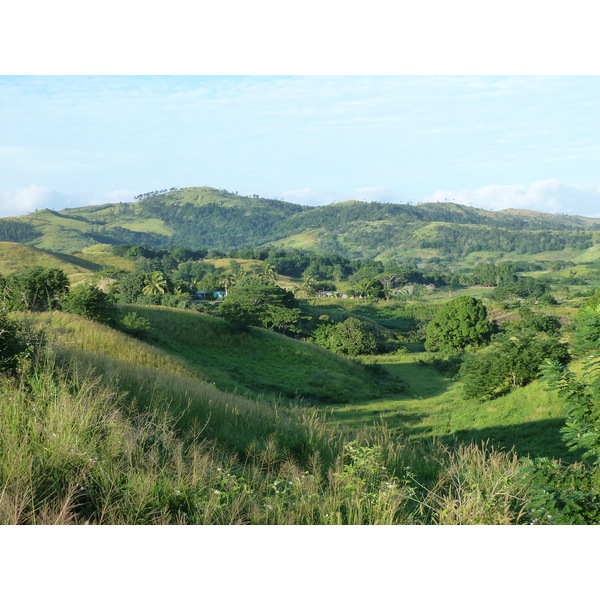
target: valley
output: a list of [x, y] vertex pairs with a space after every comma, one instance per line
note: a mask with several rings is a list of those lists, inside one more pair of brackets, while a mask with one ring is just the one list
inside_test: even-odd
[[[0, 272], [3, 294], [2, 448], [5, 452], [0, 517], [5, 524], [35, 522], [269, 524], [524, 524], [536, 520], [538, 512], [553, 510], [557, 524], [595, 523], [598, 473], [593, 461], [598, 446], [565, 436], [564, 425], [588, 434], [596, 421], [578, 412], [576, 383], [588, 371], [589, 354], [597, 349], [600, 276], [600, 220], [527, 211], [485, 211], [453, 204], [389, 205], [351, 201], [322, 207], [305, 207], [208, 188], [187, 188], [147, 194], [132, 203], [38, 212], [0, 220]], [[560, 373], [571, 373], [562, 383], [550, 388]], [[474, 481], [464, 496], [460, 481]]]

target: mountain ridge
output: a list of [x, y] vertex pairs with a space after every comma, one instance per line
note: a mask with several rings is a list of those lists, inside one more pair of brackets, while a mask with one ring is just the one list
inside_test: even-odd
[[[140, 195], [131, 203], [117, 203], [69, 208], [59, 211], [46, 209], [20, 216], [0, 219], [0, 241], [24, 243], [41, 249], [72, 253], [98, 243], [146, 245], [156, 247], [173, 245], [222, 249], [266, 246], [295, 248], [340, 254], [353, 258], [376, 258], [383, 255], [392, 259], [408, 252], [441, 255], [448, 251], [450, 242], [456, 244], [461, 254], [477, 251], [532, 252], [539, 246], [540, 251], [558, 251], [566, 248], [587, 249], [599, 242], [600, 219], [573, 215], [562, 215], [517, 209], [491, 211], [450, 202], [428, 202], [412, 205], [351, 200], [320, 206], [304, 206], [280, 200], [246, 196], [205, 186], [158, 191]], [[547, 240], [547, 232], [555, 232], [552, 240]], [[429, 227], [427, 235], [418, 232]]]

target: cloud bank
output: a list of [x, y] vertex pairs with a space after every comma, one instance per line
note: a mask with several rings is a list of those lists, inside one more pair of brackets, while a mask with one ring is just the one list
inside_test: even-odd
[[65, 194], [52, 189], [47, 186], [32, 184], [24, 188], [9, 190], [0, 190], [0, 217], [21, 216], [42, 209], [60, 210], [71, 207], [133, 201], [137, 192], [126, 190], [117, 190], [109, 192], [101, 196], [89, 197], [73, 194]]
[[562, 213], [592, 217], [600, 217], [600, 184], [563, 184], [554, 179], [549, 179], [535, 182], [528, 185], [489, 185], [473, 190], [438, 190], [422, 201], [427, 202], [442, 202], [446, 201], [491, 210], [499, 210], [511, 208], [553, 213]]

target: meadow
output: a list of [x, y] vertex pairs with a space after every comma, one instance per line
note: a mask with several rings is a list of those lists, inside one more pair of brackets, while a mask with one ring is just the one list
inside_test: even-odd
[[[523, 319], [522, 308], [561, 318], [563, 340], [571, 340], [574, 320], [593, 285], [574, 284], [568, 279], [597, 273], [590, 265], [567, 276], [561, 270], [553, 287], [559, 304], [500, 302], [490, 300], [488, 286], [467, 286], [425, 291], [392, 299], [303, 298], [299, 306], [315, 323], [359, 318], [388, 340], [388, 347], [376, 355], [342, 356], [313, 343], [257, 327], [237, 328], [215, 314], [215, 306], [192, 310], [147, 304], [117, 305], [119, 318], [135, 313], [148, 323], [148, 331], [133, 338], [115, 324], [103, 324], [61, 311], [13, 314], [31, 341], [16, 373], [0, 373], [0, 452], [0, 523], [11, 524], [521, 524], [536, 522], [542, 483], [534, 485], [524, 466], [528, 459], [544, 461], [554, 469], [581, 469], [582, 453], [569, 451], [561, 435], [566, 413], [562, 400], [539, 379], [485, 402], [464, 398], [462, 381], [443, 367], [444, 359], [425, 351], [425, 327], [449, 299], [466, 296], [483, 300], [490, 318], [501, 324]], [[132, 270], [135, 261], [113, 255], [103, 243], [70, 255], [3, 244], [6, 274], [33, 265], [64, 268], [72, 284], [94, 279], [103, 268]], [[243, 271], [258, 270], [262, 263], [254, 259], [236, 259]], [[207, 259], [212, 265], [227, 270], [232, 260]], [[285, 277], [285, 287], [299, 288], [303, 281]], [[571, 506], [559, 491], [548, 496]], [[570, 366], [577, 372], [583, 365], [578, 358]]]
[[[358, 428], [350, 432], [329, 422], [317, 409], [288, 406], [223, 392], [193, 376], [181, 360], [142, 342], [79, 318], [49, 313], [29, 324], [34, 332], [44, 323], [48, 335], [46, 346], [24, 366], [17, 378], [0, 377], [2, 401], [0, 410], [2, 459], [0, 475], [0, 522], [7, 524], [304, 524], [513, 523], [527, 519], [525, 486], [515, 454], [500, 452], [485, 445], [469, 445], [452, 452], [435, 440], [416, 443], [397, 435], [384, 426]], [[465, 493], [464, 482], [468, 480], [477, 493]]]

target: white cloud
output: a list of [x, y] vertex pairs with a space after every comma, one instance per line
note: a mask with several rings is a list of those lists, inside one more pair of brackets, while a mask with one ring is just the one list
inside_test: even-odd
[[317, 191], [306, 188], [295, 190], [290, 190], [282, 192], [282, 196], [285, 201], [305, 205], [317, 206], [324, 205], [350, 200], [355, 200], [371, 202], [394, 203], [409, 203], [411, 200], [390, 189], [381, 187], [362, 187], [355, 188], [347, 192], [327, 191]]
[[138, 192], [126, 190], [117, 190], [109, 192], [101, 196], [87, 197], [82, 195], [61, 193], [43, 185], [32, 184], [27, 187], [13, 190], [0, 190], [0, 217], [25, 215], [39, 209], [61, 210], [68, 207], [78, 207], [82, 206], [134, 201], [134, 197]]
[[489, 185], [473, 190], [462, 190], [458, 191], [444, 190], [438, 190], [422, 201], [427, 202], [441, 202], [448, 201], [490, 210], [499, 210], [511, 208], [553, 213], [563, 213], [593, 217], [600, 217], [600, 184], [563, 184], [554, 179], [535, 181], [528, 185]]
[[25, 188], [14, 190], [0, 190], [0, 216], [18, 216], [32, 212], [37, 209], [55, 207], [61, 199], [61, 195], [47, 187], [35, 184], [32, 184]]

